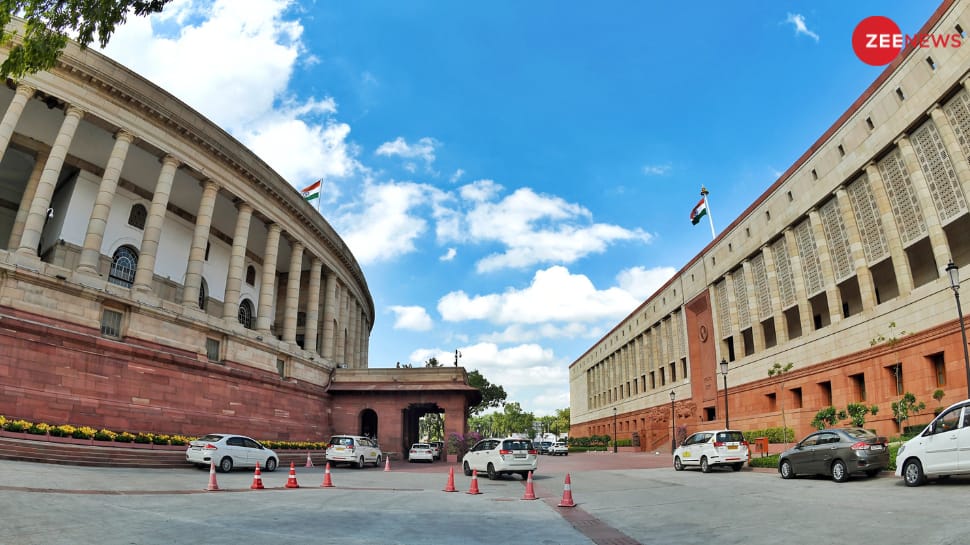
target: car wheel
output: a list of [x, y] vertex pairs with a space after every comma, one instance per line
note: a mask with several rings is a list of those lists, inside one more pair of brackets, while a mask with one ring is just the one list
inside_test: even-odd
[[876, 476], [883, 470], [879, 469], [872, 469], [866, 471], [866, 475], [871, 478]]
[[276, 459], [271, 457], [266, 460], [265, 467], [266, 472], [272, 472], [277, 469], [278, 463]]
[[841, 483], [847, 481], [849, 477], [849, 473], [845, 464], [842, 460], [835, 460], [832, 465], [831, 468], [832, 477], [835, 482]]
[[702, 457], [700, 464], [701, 471], [704, 473], [709, 473], [711, 469], [709, 465], [708, 460], [705, 455], [705, 457]]
[[383, 460], [382, 456], [380, 455], [379, 454], [376, 458], [375, 467], [377, 467], [379, 468]]
[[915, 459], [906, 460], [902, 473], [905, 484], [911, 487], [919, 486], [925, 483], [926, 478], [919, 461]]
[[365, 464], [365, 460], [363, 456], [361, 456], [358, 460], [356, 467], [357, 469], [361, 469], [364, 468]]
[[499, 476], [495, 469], [493, 464], [489, 463], [487, 467], [487, 474], [489, 479], [491, 480], [495, 480], [499, 478]]
[[465, 476], [470, 476], [472, 475], [472, 471], [468, 463], [469, 462], [464, 462], [463, 465], [463, 471]]
[[674, 460], [674, 469], [677, 471], [683, 471], [684, 467], [682, 462], [678, 455]]
[[789, 460], [785, 459], [780, 464], [779, 471], [783, 479], [792, 479], [795, 475], [792, 464]]
[[743, 467], [743, 463], [734, 463], [736, 464], [732, 464], [732, 470], [736, 472], [740, 471], [742, 468]]
[[230, 457], [226, 456], [221, 459], [218, 466], [220, 471], [226, 473], [230, 472], [233, 467], [233, 461]]

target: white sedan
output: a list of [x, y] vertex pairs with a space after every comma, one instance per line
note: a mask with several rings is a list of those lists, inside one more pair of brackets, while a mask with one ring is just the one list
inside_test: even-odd
[[418, 460], [430, 462], [434, 462], [434, 450], [430, 444], [422, 443], [415, 443], [410, 448], [408, 456], [408, 461], [413, 463]]
[[263, 446], [258, 442], [248, 437], [231, 434], [209, 434], [190, 442], [186, 452], [186, 461], [195, 464], [199, 467], [208, 467], [212, 462], [220, 472], [229, 472], [235, 467], [254, 467], [257, 463], [268, 472], [274, 471], [278, 465], [278, 456], [274, 451]]

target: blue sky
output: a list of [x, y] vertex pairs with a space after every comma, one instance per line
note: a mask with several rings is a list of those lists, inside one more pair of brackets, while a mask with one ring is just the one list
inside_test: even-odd
[[320, 210], [351, 247], [364, 269], [377, 309], [370, 344], [370, 366], [421, 365], [432, 355], [451, 365], [457, 348], [463, 367], [479, 370], [528, 410], [543, 415], [568, 406], [568, 365], [710, 242], [710, 227], [687, 220], [704, 183], [717, 229], [728, 225], [813, 143], [882, 71], [855, 58], [850, 36], [857, 23], [870, 15], [890, 16], [906, 34], [914, 34], [938, 7], [937, 2], [650, 2], [500, 1], [485, 3], [426, 1], [297, 2], [281, 0], [176, 0], [152, 19], [130, 18], [104, 52], [160, 85], [229, 131], [298, 188], [324, 179]]

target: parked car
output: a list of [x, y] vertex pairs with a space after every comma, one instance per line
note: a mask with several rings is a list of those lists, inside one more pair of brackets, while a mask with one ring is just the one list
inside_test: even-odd
[[380, 466], [383, 459], [381, 451], [376, 442], [368, 437], [348, 435], [339, 435], [331, 437], [326, 453], [326, 460], [335, 464], [343, 462], [354, 465], [359, 469], [372, 462], [376, 467]]
[[428, 444], [430, 444], [434, 452], [436, 460], [440, 460], [445, 451], [444, 442], [440, 441], [433, 441]]
[[235, 467], [242, 467], [247, 468], [254, 467], [258, 462], [265, 471], [271, 472], [276, 470], [279, 458], [274, 451], [261, 445], [258, 441], [245, 436], [231, 434], [220, 433], [216, 434], [208, 434], [196, 440], [191, 441], [186, 451], [186, 461], [202, 468], [209, 467], [212, 462], [220, 472], [229, 472]]
[[463, 468], [465, 476], [471, 476], [473, 470], [486, 473], [491, 480], [498, 479], [501, 475], [517, 473], [521, 476], [523, 480], [527, 479], [530, 471], [534, 472], [537, 468], [538, 453], [531, 440], [515, 438], [488, 438], [478, 441], [463, 458]]
[[713, 430], [697, 432], [687, 437], [681, 445], [677, 447], [673, 455], [674, 467], [678, 472], [689, 466], [698, 466], [703, 473], [708, 473], [713, 466], [729, 466], [735, 471], [740, 471], [748, 457], [748, 443], [744, 439], [742, 432], [735, 430]]
[[548, 455], [559, 455], [568, 456], [568, 447], [566, 443], [561, 441], [557, 441], [548, 449]]
[[928, 478], [944, 478], [951, 475], [970, 474], [970, 461], [967, 456], [970, 451], [970, 400], [965, 400], [950, 406], [933, 419], [920, 434], [901, 445], [897, 453], [895, 476], [903, 478], [906, 486], [918, 486], [924, 484]]
[[553, 443], [550, 441], [539, 441], [534, 443], [538, 454], [547, 454], [549, 449]]
[[798, 475], [827, 475], [837, 482], [845, 482], [854, 473], [864, 473], [871, 478], [889, 466], [889, 454], [886, 437], [878, 435], [869, 430], [861, 428], [834, 428], [813, 432], [799, 442], [792, 448], [780, 454], [778, 470], [783, 478], [790, 479]]
[[421, 460], [429, 462], [433, 462], [435, 458], [434, 449], [430, 444], [424, 443], [416, 443], [411, 445], [408, 456], [408, 461], [412, 463], [417, 460]]

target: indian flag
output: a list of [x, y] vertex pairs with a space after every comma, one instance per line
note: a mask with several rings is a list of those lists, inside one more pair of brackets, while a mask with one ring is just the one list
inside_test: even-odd
[[694, 207], [690, 215], [691, 222], [695, 225], [700, 222], [703, 217], [707, 215], [708, 211], [707, 206], [706, 199], [702, 198], [698, 204]]
[[312, 201], [319, 198], [321, 188], [322, 180], [317, 180], [316, 182], [305, 188], [300, 191], [306, 201]]

